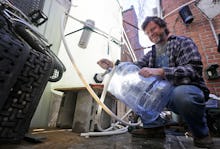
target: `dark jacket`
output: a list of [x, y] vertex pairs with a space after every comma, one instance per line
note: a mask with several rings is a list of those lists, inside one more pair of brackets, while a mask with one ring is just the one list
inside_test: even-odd
[[[198, 87], [203, 90], [204, 93], [207, 101], [208, 97], [209, 99], [209, 91], [205, 84], [202, 74], [203, 70], [203, 65], [201, 60], [201, 56], [196, 45], [195, 44], [190, 38], [181, 36], [177, 36], [171, 35], [168, 39], [166, 49], [166, 53], [169, 58], [169, 66], [167, 67], [163, 67], [165, 75], [165, 79], [166, 79], [174, 85], [194, 85]], [[136, 62], [136, 63], [140, 68], [144, 67], [148, 67], [155, 68], [155, 64], [156, 54], [155, 46], [153, 46], [151, 51], [144, 55], [143, 58]]]

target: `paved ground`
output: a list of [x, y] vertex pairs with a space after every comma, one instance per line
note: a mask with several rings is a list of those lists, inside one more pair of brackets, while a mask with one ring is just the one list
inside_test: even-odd
[[[0, 149], [199, 149], [193, 146], [192, 137], [186, 137], [180, 134], [175, 134], [170, 131], [166, 131], [166, 139], [152, 139], [136, 138], [132, 137], [129, 133], [123, 133], [125, 134], [107, 136], [97, 137], [90, 137], [88, 138], [82, 137], [77, 133], [72, 132], [71, 130], [66, 130], [59, 129], [55, 130], [44, 131], [36, 134], [32, 134], [36, 137], [41, 137], [46, 139], [39, 143], [32, 143], [28, 141], [23, 141], [19, 144], [14, 144], [0, 145]], [[220, 138], [213, 138], [215, 144], [213, 149], [220, 149]]]

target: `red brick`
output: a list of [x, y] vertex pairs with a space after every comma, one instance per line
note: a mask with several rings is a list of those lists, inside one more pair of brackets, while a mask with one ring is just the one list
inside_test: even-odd
[[[177, 35], [183, 35], [191, 37], [194, 41], [198, 47], [200, 54], [201, 52], [202, 59], [204, 66], [204, 70], [209, 65], [216, 63], [220, 65], [220, 53], [217, 52], [217, 45], [209, 23], [207, 19], [202, 13], [199, 8], [197, 8], [194, 4], [190, 4], [189, 6], [192, 13], [194, 17], [194, 22], [193, 20], [192, 24], [186, 26], [183, 22], [179, 16], [178, 11], [171, 15], [166, 18], [167, 23], [171, 33], [175, 33]], [[184, 4], [190, 1], [191, 0], [164, 0], [160, 2], [162, 2], [162, 6], [164, 9], [165, 15], [183, 4]], [[206, 83], [211, 92], [220, 95], [220, 79], [214, 80], [208, 80], [205, 78]], [[214, 26], [216, 33], [220, 33], [220, 15], [218, 15], [214, 18], [213, 18], [212, 22]], [[179, 17], [179, 19], [174, 26], [177, 17]]]

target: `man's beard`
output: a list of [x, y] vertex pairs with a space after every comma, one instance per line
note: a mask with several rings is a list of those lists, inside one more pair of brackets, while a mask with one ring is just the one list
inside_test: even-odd
[[155, 44], [160, 44], [164, 42], [165, 41], [166, 33], [165, 32], [161, 33], [158, 37], [157, 43], [156, 41]]

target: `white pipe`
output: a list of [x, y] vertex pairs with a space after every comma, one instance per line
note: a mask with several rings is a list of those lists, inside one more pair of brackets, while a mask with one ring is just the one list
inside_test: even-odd
[[181, 8], [192, 3], [196, 1], [197, 0], [193, 0], [191, 1], [186, 3], [173, 10], [163, 17], [164, 18], [166, 18], [167, 17]]
[[[104, 86], [100, 100], [100, 101], [104, 103], [105, 98], [107, 93], [107, 89], [109, 85], [111, 78], [113, 74], [114, 73], [110, 73], [110, 75], [108, 79], [104, 84], [106, 84]], [[108, 130], [113, 128], [111, 127], [107, 129], [104, 129], [99, 125], [101, 122], [100, 123], [101, 119], [100, 121], [102, 110], [102, 106], [99, 106], [98, 108], [97, 117], [96, 115], [97, 121], [97, 127], [99, 131], [108, 131]]]
[[130, 43], [126, 33], [124, 29], [125, 28], [122, 28], [123, 32], [124, 35], [126, 40], [125, 43], [127, 47], [133, 61], [133, 62], [136, 61], [137, 61], [136, 55], [134, 53], [134, 51], [133, 51]]
[[[65, 49], [75, 70], [82, 82], [85, 86], [88, 91], [95, 100], [106, 112], [107, 113], [114, 118], [119, 121], [126, 125], [135, 126], [139, 125], [141, 123], [129, 123], [125, 121], [122, 120], [113, 113], [103, 102], [101, 102], [99, 98], [94, 91], [87, 82], [84, 78], [82, 74], [77, 66], [71, 53], [65, 39], [64, 30], [64, 19], [65, 15], [64, 14], [61, 20], [61, 35]], [[114, 73], [115, 68], [113, 68], [111, 73]]]
[[[100, 128], [99, 127], [100, 131], [108, 131], [112, 129], [117, 125], [119, 124], [119, 121], [117, 121], [117, 122], [112, 124], [112, 126], [104, 130], [100, 130], [102, 129]], [[127, 117], [130, 112], [132, 112], [132, 109], [129, 109], [125, 115], [124, 113], [124, 117], [123, 115], [121, 119], [122, 120]], [[139, 125], [141, 124], [141, 121], [140, 121], [136, 124]]]
[[103, 132], [95, 132], [81, 133], [80, 136], [88, 137], [91, 136], [100, 136], [113, 135], [126, 133], [128, 130], [126, 126], [125, 128], [123, 128], [111, 131]]
[[210, 18], [200, 9], [198, 10], [200, 10], [202, 15], [208, 20], [212, 31], [212, 33], [215, 39], [217, 46], [219, 43], [218, 42], [218, 38], [215, 31], [212, 21], [212, 18]]
[[208, 19], [212, 32], [215, 39], [217, 46], [218, 44], [218, 38], [215, 31], [212, 21], [212, 19]]
[[[135, 56], [134, 50], [133, 50], [127, 35], [123, 26], [123, 22], [121, 25], [122, 33], [122, 38], [124, 35], [125, 39], [125, 43], [123, 40], [123, 44], [124, 42], [125, 44], [128, 49], [128, 50], [133, 62], [137, 61], [136, 54]], [[122, 7], [119, 1], [117, 0], [118, 4], [120, 8], [120, 12], [122, 15], [122, 10], [123, 12]], [[121, 18], [122, 20], [124, 19], [122, 18]]]
[[215, 100], [219, 100], [220, 102], [220, 97], [219, 97], [214, 94], [209, 94], [209, 97]]

